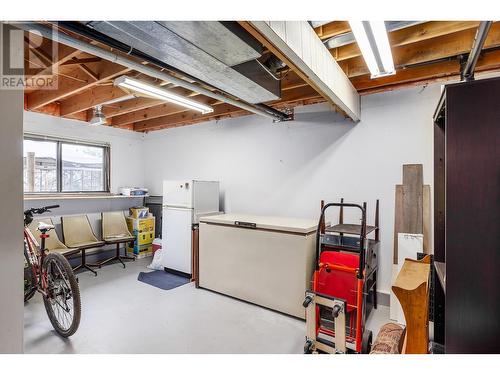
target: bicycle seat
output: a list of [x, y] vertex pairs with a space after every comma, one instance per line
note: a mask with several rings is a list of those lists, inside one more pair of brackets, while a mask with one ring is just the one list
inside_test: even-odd
[[55, 226], [51, 224], [43, 223], [45, 222], [40, 222], [38, 225], [37, 229], [42, 233], [44, 233], [51, 230], [55, 228]]

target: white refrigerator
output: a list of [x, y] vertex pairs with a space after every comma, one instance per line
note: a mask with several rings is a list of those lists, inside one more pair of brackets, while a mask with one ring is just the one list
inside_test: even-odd
[[219, 213], [219, 181], [183, 180], [164, 180], [163, 185], [162, 258], [162, 264], [166, 271], [170, 271], [179, 272], [186, 275], [192, 275], [192, 236], [193, 226], [198, 224], [200, 217], [206, 215], [213, 215]]

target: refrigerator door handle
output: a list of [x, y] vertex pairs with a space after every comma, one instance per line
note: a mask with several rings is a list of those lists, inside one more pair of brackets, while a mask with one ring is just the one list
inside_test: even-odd
[[193, 208], [192, 207], [185, 205], [172, 205], [166, 204], [168, 205], [163, 205], [163, 208], [166, 209], [170, 208], [175, 209], [184, 209], [188, 210]]

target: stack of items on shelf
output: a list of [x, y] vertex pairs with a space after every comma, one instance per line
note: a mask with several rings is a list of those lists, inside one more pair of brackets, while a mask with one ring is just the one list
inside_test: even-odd
[[145, 207], [134, 207], [129, 209], [131, 215], [127, 217], [127, 223], [129, 231], [132, 233], [135, 239], [133, 246], [127, 246], [127, 253], [134, 256], [138, 259], [148, 257], [153, 255], [153, 242], [155, 238], [155, 217], [149, 212], [149, 208]]
[[133, 187], [123, 187], [119, 189], [119, 193], [122, 195], [127, 196], [144, 196], [144, 197], [148, 195], [148, 190], [147, 188]]

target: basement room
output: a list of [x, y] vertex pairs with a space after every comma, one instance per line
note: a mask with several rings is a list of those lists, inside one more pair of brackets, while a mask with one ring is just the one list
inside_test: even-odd
[[[154, 8], [137, 9], [137, 3], [115, 13], [114, 6], [90, 1], [82, 14], [66, 5], [60, 15], [46, 10], [24, 12], [16, 5], [0, 21], [1, 64], [0, 105], [3, 121], [0, 127], [2, 224], [0, 228], [0, 354], [10, 366], [26, 362], [36, 370], [56, 364], [62, 354], [98, 354], [106, 369], [131, 372], [166, 369], [185, 371], [187, 353], [201, 369], [238, 366], [253, 374], [268, 364], [273, 371], [349, 370], [356, 366], [373, 371], [397, 363], [398, 370], [418, 359], [423, 372], [435, 357], [444, 365], [475, 369], [476, 357], [441, 354], [489, 354], [490, 365], [498, 364], [500, 349], [499, 237], [500, 19], [499, 5], [485, 2], [476, 13], [448, 14], [446, 5], [411, 11], [372, 4], [340, 7], [321, 0], [308, 8], [285, 9], [264, 3], [247, 12], [226, 1], [177, 5], [171, 10], [159, 1]], [[68, 356], [67, 365], [87, 372], [95, 357]], [[343, 364], [327, 354], [350, 354]], [[326, 354], [321, 362], [306, 354]], [[161, 354], [154, 357], [133, 357], [129, 354]], [[362, 355], [395, 354], [388, 357]]]

